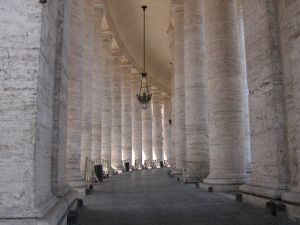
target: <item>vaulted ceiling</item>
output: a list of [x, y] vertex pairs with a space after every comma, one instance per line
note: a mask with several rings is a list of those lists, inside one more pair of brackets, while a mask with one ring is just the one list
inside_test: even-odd
[[143, 12], [141, 6], [146, 4], [148, 7], [146, 11], [146, 69], [150, 77], [153, 79], [153, 83], [159, 84], [160, 88], [166, 92], [170, 92], [171, 82], [171, 70], [170, 61], [169, 38], [168, 34], [170, 1], [168, 0], [107, 0], [108, 10], [110, 19], [114, 26], [114, 27], [118, 34], [119, 38], [127, 52], [133, 59], [137, 65], [139, 70], [141, 70], [143, 63]]

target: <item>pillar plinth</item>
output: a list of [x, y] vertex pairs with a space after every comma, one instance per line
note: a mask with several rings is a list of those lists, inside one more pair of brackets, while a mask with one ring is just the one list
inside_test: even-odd
[[240, 54], [236, 1], [228, 1], [217, 0], [213, 1], [206, 1], [206, 34], [207, 38], [206, 43], [207, 47], [208, 93], [209, 129], [209, 141], [210, 175], [204, 180], [206, 184], [214, 185], [218, 188], [226, 190], [236, 189], [247, 180], [247, 176], [245, 168], [244, 140], [243, 113], [243, 88], [242, 65]]

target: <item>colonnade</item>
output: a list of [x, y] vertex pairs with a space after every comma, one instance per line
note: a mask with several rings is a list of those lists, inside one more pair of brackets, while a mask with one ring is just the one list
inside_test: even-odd
[[300, 30], [294, 26], [300, 20], [293, 17], [299, 10], [299, 2], [288, 3], [273, 1], [258, 1], [184, 0], [172, 0], [170, 12], [171, 19], [170, 34], [172, 61], [174, 69], [173, 73], [172, 108], [175, 113], [173, 123], [174, 167], [173, 174], [179, 176], [178, 171], [185, 171], [182, 175], [185, 182], [200, 182], [202, 187], [223, 191], [240, 190], [244, 200], [263, 207], [266, 201], [280, 200], [286, 204], [290, 214], [297, 217], [297, 204], [299, 197], [298, 169], [300, 164], [298, 158], [299, 131], [295, 127], [298, 122], [296, 114], [300, 112], [297, 107], [299, 96], [298, 78], [299, 66], [294, 64], [299, 54], [299, 38], [294, 35]]
[[204, 187], [211, 187], [215, 190], [240, 190], [244, 199], [256, 204], [271, 200], [284, 201], [292, 215], [297, 217], [297, 206], [299, 202], [300, 123], [299, 32], [300, 1], [250, 0], [239, 1], [209, 0], [171, 0], [169, 35], [172, 71], [171, 82], [171, 93], [166, 93], [151, 83], [153, 98], [148, 110], [142, 110], [136, 98], [141, 77], [136, 66], [130, 59], [117, 39], [117, 31], [107, 22], [108, 16], [105, 1], [99, 0], [49, 1], [43, 5], [37, 1], [19, 5], [19, 0], [11, 0], [1, 7], [0, 12], [7, 14], [21, 12], [16, 16], [7, 16], [7, 21], [0, 20], [1, 29], [6, 29], [7, 23], [24, 29], [7, 29], [0, 40], [1, 67], [0, 72], [1, 93], [0, 134], [1, 161], [0, 188], [0, 224], [10, 224], [13, 218], [29, 221], [21, 224], [33, 224], [40, 218], [53, 219], [44, 224], [57, 224], [57, 218], [61, 218], [68, 209], [70, 203], [81, 194], [72, 190], [80, 190], [87, 185], [83, 180], [86, 158], [107, 160], [113, 169], [121, 169], [125, 160], [141, 168], [143, 163], [168, 159], [172, 166], [174, 175], [181, 176], [182, 170], [185, 181], [202, 183]]

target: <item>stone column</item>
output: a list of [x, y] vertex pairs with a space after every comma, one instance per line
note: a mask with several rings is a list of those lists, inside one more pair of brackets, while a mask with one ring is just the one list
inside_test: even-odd
[[87, 158], [91, 159], [92, 139], [92, 123], [93, 87], [93, 82], [94, 62], [93, 64], [94, 56], [94, 42], [93, 38], [94, 24], [94, 9], [93, 0], [86, 0], [84, 6], [84, 12], [83, 47], [83, 65], [82, 88], [82, 114], [81, 137], [81, 161], [80, 166], [81, 174], [84, 175], [86, 161], [86, 157]]
[[[148, 108], [144, 110], [142, 110], [142, 140], [143, 144], [142, 148], [143, 152], [143, 163], [147, 160], [151, 161], [153, 160], [152, 145], [152, 108], [150, 103], [148, 107]], [[150, 89], [150, 84], [149, 86], [149, 91]]]
[[69, 21], [64, 18], [68, 18], [66, 14], [68, 13], [67, 5], [64, 1], [60, 1], [58, 7], [58, 15], [56, 35], [55, 62], [54, 85], [53, 111], [52, 146], [51, 174], [52, 178], [52, 192], [57, 196], [62, 197], [69, 191], [70, 187], [66, 183], [66, 159], [67, 125], [67, 117], [68, 95], [68, 79], [69, 69], [67, 64], [68, 54], [68, 45], [67, 45], [70, 35], [67, 28], [67, 21]]
[[292, 207], [288, 206], [289, 214], [299, 219], [300, 187], [300, 87], [300, 78], [299, 73], [300, 69], [300, 65], [298, 60], [300, 56], [300, 39], [298, 34], [300, 33], [299, 21], [300, 5], [299, 1], [288, 2], [282, 1], [279, 8], [280, 10], [281, 34], [283, 59], [285, 82], [284, 81], [285, 89], [285, 97], [287, 124], [287, 131], [289, 151], [289, 184], [293, 185], [290, 191], [282, 196], [282, 199], [287, 202], [294, 204], [295, 208], [292, 211]]
[[102, 44], [103, 46], [102, 37], [102, 20], [104, 12], [104, 4], [102, 1], [98, 1], [94, 6], [94, 50], [93, 55], [94, 53], [93, 68], [93, 85], [92, 92], [93, 90], [92, 122], [92, 145], [91, 160], [101, 159], [101, 136], [102, 106], [102, 78], [105, 72], [104, 67], [105, 66], [103, 61], [104, 57], [102, 49], [103, 49]]
[[166, 95], [163, 95], [163, 138], [163, 150], [164, 160], [168, 160], [168, 164], [169, 163], [173, 161], [172, 146], [172, 129], [169, 119], [170, 121], [172, 107], [171, 104], [171, 97]]
[[251, 139], [252, 170], [250, 184], [240, 187], [245, 194], [245, 201], [253, 195], [257, 195], [277, 199], [281, 197], [281, 194], [287, 190], [287, 179], [288, 175], [287, 166], [287, 146], [285, 120], [283, 74], [280, 43], [280, 36], [278, 20], [277, 1], [272, 1], [244, 0], [243, 6], [247, 60], [248, 83], [250, 93], [249, 100]]
[[83, 182], [83, 178], [80, 173], [81, 145], [81, 137], [82, 115], [82, 89], [83, 67], [83, 26], [82, 22], [83, 18], [83, 2], [80, 0], [72, 1], [71, 17], [70, 26], [70, 43], [69, 72], [68, 97], [67, 141], [67, 180], [70, 186], [75, 188], [78, 187], [84, 187], [85, 183]]
[[185, 56], [184, 60], [185, 64], [185, 111], [186, 133], [186, 173], [185, 177], [186, 181], [201, 181], [204, 177], [208, 175], [209, 169], [209, 157], [208, 134], [208, 120], [207, 87], [207, 77], [205, 59], [205, 32], [204, 9], [204, 0], [186, 0], [184, 3], [184, 26]]
[[185, 122], [185, 102], [184, 67], [184, 6], [182, 0], [172, 0], [172, 12], [174, 28], [174, 105], [175, 109], [174, 113], [175, 133], [174, 132], [175, 144], [175, 157], [176, 172], [181, 174], [183, 167], [183, 163], [186, 159], [186, 145]]
[[244, 183], [247, 177], [245, 168], [244, 149], [243, 107], [243, 85], [242, 64], [240, 52], [236, 1], [207, 0], [205, 9], [206, 15], [206, 41], [207, 45], [208, 85], [209, 122], [210, 176], [204, 181], [209, 184], [215, 185], [215, 189], [228, 190], [236, 189], [239, 185]]
[[152, 143], [153, 149], [153, 160], [157, 160], [158, 162], [163, 161], [162, 146], [162, 126], [161, 99], [161, 93], [159, 89], [153, 86], [152, 87], [152, 114], [153, 118], [152, 123], [152, 135], [153, 145]]
[[138, 168], [142, 168], [142, 146], [143, 148], [142, 139], [142, 114], [141, 107], [137, 99], [136, 93], [137, 94], [138, 93], [138, 89], [140, 85], [141, 76], [142, 75], [135, 70], [132, 70], [131, 81], [131, 98], [132, 118], [132, 142], [133, 156], [133, 160], [137, 161], [138, 163]]
[[112, 167], [115, 169], [123, 169], [122, 162], [122, 113], [121, 90], [121, 49], [113, 49], [112, 52], [112, 123], [111, 128], [112, 126], [111, 143], [111, 153]]
[[249, 110], [249, 98], [248, 100], [249, 93], [247, 75], [246, 55], [245, 48], [245, 39], [244, 32], [243, 17], [242, 6], [240, 1], [238, 1], [237, 10], [238, 22], [239, 36], [240, 48], [240, 52], [242, 63], [243, 86], [243, 104], [244, 118], [243, 118], [245, 133], [244, 138], [244, 142], [246, 170], [247, 172], [251, 172], [251, 152], [250, 135], [250, 131]]
[[132, 163], [132, 119], [131, 114], [132, 116], [131, 103], [131, 67], [132, 67], [128, 62], [124, 62], [121, 66], [122, 74], [121, 72], [122, 94], [122, 146], [122, 160], [129, 160], [130, 162], [130, 166]]
[[112, 104], [111, 102], [112, 98], [111, 94], [112, 86], [112, 81], [111, 58], [111, 53], [112, 35], [110, 30], [104, 30], [102, 33], [102, 53], [104, 69], [103, 78], [101, 87], [102, 91], [102, 112], [101, 119], [102, 123], [101, 132], [101, 158], [108, 161], [111, 166], [111, 137], [112, 115]]
[[[56, 49], [57, 9], [57, 1], [50, 1], [44, 8], [36, 1], [25, 1], [12, 0], [1, 2], [0, 12], [1, 16], [0, 23], [1, 40], [0, 45], [0, 120], [0, 150], [1, 154], [0, 167], [0, 178], [1, 182], [0, 189], [0, 224], [26, 224], [26, 220], [31, 220], [27, 224], [46, 223], [41, 218], [52, 208], [57, 200], [51, 193], [51, 158], [53, 134], [53, 104]], [[51, 218], [56, 223], [55, 218]]]

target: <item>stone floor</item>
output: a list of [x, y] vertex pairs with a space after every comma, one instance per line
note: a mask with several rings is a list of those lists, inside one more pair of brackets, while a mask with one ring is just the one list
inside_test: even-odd
[[276, 217], [269, 214], [267, 210], [263, 209], [257, 209], [245, 204], [235, 202], [234, 198], [223, 194], [211, 193], [197, 189], [192, 185], [184, 185], [171, 178], [167, 174], [167, 169], [153, 169], [133, 172], [112, 177], [106, 180], [101, 184], [95, 187], [93, 193], [85, 198], [85, 207], [79, 211], [79, 225], [224, 225], [291, 225], [294, 223], [289, 222], [284, 215]]

